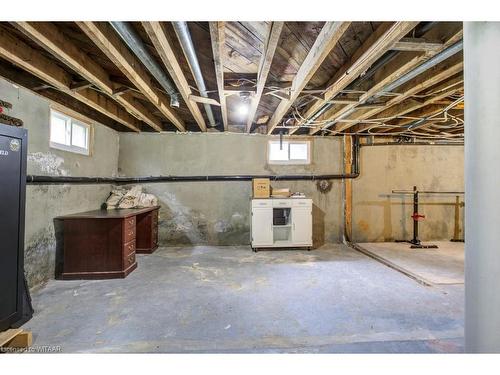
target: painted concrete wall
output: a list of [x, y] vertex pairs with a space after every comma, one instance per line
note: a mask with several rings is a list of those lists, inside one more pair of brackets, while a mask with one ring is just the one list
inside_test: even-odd
[[[49, 148], [49, 115], [50, 105], [48, 101], [22, 88], [16, 88], [7, 81], [0, 79], [0, 98], [13, 104], [13, 108], [6, 113], [24, 121], [24, 128], [28, 129], [28, 174], [82, 176], [109, 176], [117, 174], [119, 137], [117, 132], [99, 124], [94, 125], [94, 143], [91, 157]], [[54, 277], [56, 250], [56, 239], [53, 218], [60, 215], [99, 208], [108, 195], [111, 188], [109, 185], [28, 185], [26, 196], [25, 257], [25, 266], [28, 282], [31, 287], [38, 285], [49, 279]]]
[[[129, 134], [121, 133], [120, 141], [119, 174], [126, 176], [178, 175], [235, 175], [258, 174], [313, 174], [342, 173], [342, 141], [334, 138], [315, 138], [312, 142], [312, 164], [298, 166], [268, 165], [267, 160], [267, 144], [270, 137], [261, 135], [207, 133], [175, 134], [170, 133], [154, 134]], [[164, 245], [197, 244], [232, 245], [250, 243], [250, 200], [252, 193], [251, 182], [183, 182], [179, 183], [165, 183], [143, 184], [144, 189], [158, 196], [161, 204], [159, 227], [160, 243]], [[275, 187], [289, 187], [293, 191], [301, 191], [313, 199], [314, 241], [316, 246], [329, 242], [340, 242], [343, 232], [342, 181], [334, 181], [332, 188], [328, 193], [320, 193], [313, 181], [284, 181], [271, 183]]]
[[[454, 191], [464, 191], [464, 146], [377, 146], [375, 147], [362, 147], [361, 152], [361, 176], [353, 182], [353, 239], [357, 242], [391, 241], [397, 239], [410, 239], [413, 234], [413, 221], [411, 217], [413, 209], [413, 195], [392, 195], [391, 190], [410, 190], [415, 184], [419, 190]], [[419, 211], [427, 217], [419, 225], [420, 240], [452, 239], [454, 224], [454, 195], [437, 196], [421, 195], [420, 200]], [[460, 227], [463, 231], [463, 208], [460, 212], [461, 221]]]

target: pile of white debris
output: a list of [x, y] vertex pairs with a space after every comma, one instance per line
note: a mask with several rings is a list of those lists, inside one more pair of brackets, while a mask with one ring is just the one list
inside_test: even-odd
[[122, 187], [118, 187], [112, 190], [109, 196], [104, 204], [105, 208], [109, 210], [113, 209], [136, 208], [152, 207], [158, 205], [158, 200], [155, 195], [142, 192], [142, 186], [134, 186], [128, 189]]

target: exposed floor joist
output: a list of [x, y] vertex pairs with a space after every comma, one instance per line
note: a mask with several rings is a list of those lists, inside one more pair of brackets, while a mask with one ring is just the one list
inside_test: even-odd
[[73, 112], [85, 117], [92, 122], [96, 122], [118, 131], [133, 131], [133, 130], [109, 117], [71, 96], [59, 90], [53, 88], [49, 85], [40, 85], [40, 79], [32, 74], [8, 62], [0, 61], [0, 75], [12, 83], [23, 87], [32, 91], [37, 95], [49, 100], [55, 108], [70, 114]]
[[155, 89], [152, 79], [135, 56], [126, 47], [108, 23], [84, 21], [86, 22], [76, 22], [81, 29], [94, 43], [122, 72], [157, 109], [181, 131], [185, 131], [185, 126], [184, 122], [174, 111], [168, 104], [168, 100], [164, 94]]
[[160, 22], [142, 22], [143, 26], [171, 77], [179, 91], [183, 99], [196, 122], [202, 131], [206, 131], [207, 127], [202, 114], [197, 104], [191, 101], [190, 98], [192, 91], [184, 75], [171, 45]]
[[292, 82], [291, 95], [288, 100], [282, 100], [275, 111], [268, 124], [268, 134], [271, 134], [281, 121], [307, 84], [316, 71], [350, 25], [350, 22], [326, 22], [316, 40], [299, 69]]
[[[383, 116], [388, 117], [383, 113], [398, 113], [397, 110], [390, 108], [396, 105], [403, 102], [412, 96], [417, 94], [459, 73], [463, 70], [463, 63], [461, 59], [453, 59], [429, 70], [422, 76], [417, 77], [405, 84], [403, 88], [398, 91], [398, 95], [387, 102], [385, 107], [372, 109], [365, 113], [356, 117], [356, 120], [341, 125], [345, 130], [356, 125], [355, 132], [356, 130], [358, 132], [371, 127], [373, 125], [367, 125], [365, 124], [358, 126], [357, 125], [377, 115], [379, 118]], [[338, 132], [342, 131], [340, 127], [334, 130]]]
[[4, 30], [0, 28], [0, 56], [14, 64], [24, 69], [54, 87], [77, 99], [109, 117], [135, 131], [140, 131], [140, 125], [139, 121], [124, 110], [108, 97], [89, 88], [75, 91], [71, 91], [72, 78], [70, 74], [37, 51], [32, 48], [25, 43], [11, 35]]
[[227, 107], [224, 86], [224, 64], [223, 60], [224, 52], [223, 50], [225, 42], [225, 22], [210, 22], [209, 26], [210, 28], [210, 33], [212, 49], [213, 53], [216, 77], [219, 97], [219, 101], [221, 109], [224, 131], [228, 131], [228, 120]]
[[[105, 93], [112, 96], [115, 88], [108, 74], [105, 70], [71, 42], [54, 24], [47, 22], [18, 22], [14, 25], [26, 35], [57, 58], [79, 74], [89, 82], [77, 88], [72, 86], [71, 90], [80, 90], [86, 86], [93, 84]], [[147, 110], [145, 107], [129, 94], [125, 94], [117, 96], [113, 96], [117, 102], [121, 104], [133, 115], [146, 123], [157, 131], [162, 131], [161, 121]]]
[[256, 88], [256, 92], [251, 102], [245, 131], [250, 132], [260, 101], [262, 95], [264, 91], [265, 86], [271, 66], [280, 37], [285, 22], [272, 22], [269, 26], [269, 31], [260, 62], [259, 67], [257, 84]]
[[[336, 73], [324, 94], [324, 99], [318, 101], [307, 110], [302, 123], [306, 122], [330, 100], [334, 98], [344, 89], [365, 71], [397, 42], [416, 26], [418, 22], [397, 22], [393, 23], [383, 23], [362, 45], [342, 68]], [[310, 130], [311, 135], [322, 129], [320, 125]]]
[[[384, 89], [388, 85], [392, 83], [416, 67], [429, 58], [442, 51], [460, 39], [462, 34], [461, 29], [460, 32], [453, 34], [446, 42], [441, 44], [441, 49], [425, 53], [409, 52], [400, 54], [375, 72], [372, 85], [369, 90], [360, 97], [357, 102], [351, 103], [339, 109], [333, 108], [325, 113], [322, 118], [324, 120], [329, 120], [327, 127], [323, 126], [322, 129], [335, 125], [339, 120], [352, 113], [362, 109], [361, 105], [372, 99]], [[345, 123], [337, 126], [335, 131], [342, 131], [350, 127], [349, 123]], [[426, 35], [434, 36], [435, 32], [431, 30]]]

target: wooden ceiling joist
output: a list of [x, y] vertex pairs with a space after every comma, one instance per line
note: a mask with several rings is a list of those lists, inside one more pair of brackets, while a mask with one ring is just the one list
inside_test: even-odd
[[424, 38], [402, 38], [399, 42], [395, 43], [395, 44], [392, 48], [393, 50], [404, 51], [426, 51], [435, 52], [441, 50], [443, 47], [443, 43], [439, 41], [430, 41]]
[[166, 95], [156, 90], [153, 80], [149, 75], [138, 59], [130, 52], [108, 23], [84, 21], [86, 22], [76, 22], [80, 28], [93, 42], [120, 70], [137, 88], [159, 111], [181, 131], [185, 131], [185, 125], [183, 120], [174, 111], [169, 105]]
[[[429, 107], [434, 103], [453, 94], [462, 89], [461, 85], [463, 82], [463, 77], [459, 76], [444, 81], [440, 84], [433, 88], [432, 92], [438, 92], [434, 95], [428, 95], [430, 96], [423, 101], [412, 99], [402, 102], [392, 107], [388, 108], [385, 107], [377, 116], [377, 117], [386, 119], [397, 118], [411, 113], [412, 112], [423, 108], [431, 111], [436, 108]], [[390, 126], [401, 126], [412, 121], [405, 119], [404, 120], [398, 121], [394, 124], [387, 124]], [[413, 114], [416, 116], [425, 117], [428, 113], [423, 112], [419, 114]], [[441, 105], [440, 107], [444, 108], [445, 106]]]
[[292, 82], [291, 97], [287, 100], [282, 100], [275, 111], [268, 124], [268, 134], [271, 134], [281, 121], [312, 77], [333, 48], [338, 42], [349, 26], [351, 22], [326, 22], [307, 55], [300, 67]]
[[[342, 66], [330, 81], [328, 87], [324, 95], [324, 100], [319, 100], [310, 107], [305, 113], [303, 123], [309, 119], [318, 111], [330, 100], [334, 98], [351, 83], [363, 73], [377, 60], [385, 53], [389, 50], [402, 38], [416, 26], [419, 22], [395, 22], [393, 23], [382, 23], [356, 51], [346, 64]], [[309, 134], [314, 134], [320, 130], [323, 126], [316, 126], [310, 130]]]
[[[452, 35], [445, 43], [441, 43], [440, 49], [424, 53], [420, 52], [407, 52], [399, 55], [377, 71], [374, 76], [372, 85], [369, 90], [360, 97], [357, 103], [352, 103], [341, 108], [328, 111], [322, 118], [324, 119], [331, 120], [329, 127], [335, 124], [337, 119], [341, 118], [355, 109], [361, 109], [362, 104], [371, 99], [385, 87], [413, 69], [429, 58], [442, 51], [446, 48], [453, 44], [461, 38], [462, 33], [461, 31]], [[335, 127], [337, 131], [342, 131], [351, 126], [348, 122]]]
[[210, 33], [212, 49], [213, 53], [215, 70], [221, 111], [223, 123], [224, 131], [228, 131], [228, 118], [226, 100], [224, 88], [224, 63], [223, 58], [224, 54], [225, 34], [225, 22], [210, 22], [209, 26], [210, 28]]
[[[391, 109], [392, 107], [433, 86], [459, 73], [463, 70], [463, 62], [460, 58], [455, 60], [447, 61], [442, 65], [432, 68], [424, 74], [406, 83], [397, 96], [387, 102], [385, 108], [376, 108], [368, 111], [356, 117], [356, 121], [335, 128], [335, 131], [338, 132], [347, 129], [375, 116], [379, 117], [384, 116], [384, 118], [391, 115], [392, 111], [398, 113], [397, 110]], [[356, 131], [362, 131], [371, 126], [362, 125], [357, 127], [356, 126]], [[416, 103], [422, 103], [422, 101], [415, 100]], [[441, 99], [447, 96], [442, 96]]]
[[75, 98], [116, 121], [135, 131], [140, 131], [140, 122], [115, 103], [112, 99], [92, 89], [88, 88], [76, 91], [71, 90], [72, 79], [71, 75], [41, 53], [7, 32], [3, 29], [0, 29], [0, 56], [17, 66], [25, 70], [56, 88]]
[[[368, 112], [359, 113], [358, 108], [359, 103], [363, 103], [370, 99], [377, 94], [387, 85], [395, 81], [419, 65], [426, 60], [447, 48], [458, 41], [463, 37], [461, 28], [458, 32], [454, 32], [442, 45], [441, 49], [435, 51], [423, 53], [409, 52], [398, 56], [375, 73], [372, 86], [366, 93], [361, 96], [358, 103], [353, 105], [349, 105], [342, 108], [334, 113], [327, 113], [324, 118], [332, 120], [330, 126], [334, 125], [337, 119], [342, 118], [347, 112], [351, 112], [356, 107], [355, 115], [348, 116], [351, 120], [358, 116], [361, 119], [365, 119], [373, 113], [378, 113], [376, 109]], [[335, 131], [339, 132], [357, 124], [357, 122], [340, 124], [335, 127]], [[407, 96], [403, 93], [386, 104], [386, 107], [404, 100]], [[426, 35], [434, 36], [436, 32], [431, 30]], [[443, 79], [450, 77], [445, 74]], [[415, 93], [414, 88], [411, 92]], [[417, 82], [415, 79], [413, 82]]]
[[192, 102], [190, 99], [190, 95], [192, 95], [192, 91], [179, 64], [172, 46], [166, 35], [161, 23], [156, 21], [154, 22], [141, 22], [144, 28], [159, 55], [162, 60], [188, 108], [196, 122], [202, 131], [206, 131], [207, 127], [202, 114], [197, 104]]
[[280, 37], [285, 22], [272, 22], [269, 26], [269, 31], [259, 65], [258, 77], [255, 96], [252, 99], [248, 114], [248, 118], [245, 131], [250, 132], [252, 124], [254, 121], [260, 100], [263, 93], [274, 56]]
[[[58, 28], [55, 24], [48, 22], [17, 22], [14, 25], [27, 36], [49, 52], [88, 81], [78, 85], [70, 85], [71, 89], [77, 91], [90, 86], [94, 85], [108, 95], [113, 95], [114, 91], [114, 86], [107, 72], [99, 65], [80, 49], [71, 42]], [[133, 115], [146, 123], [157, 131], [162, 131], [161, 121], [147, 110], [146, 108], [130, 95], [112, 96], [121, 104]]]

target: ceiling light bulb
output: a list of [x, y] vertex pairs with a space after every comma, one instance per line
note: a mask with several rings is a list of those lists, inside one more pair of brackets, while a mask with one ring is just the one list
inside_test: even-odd
[[244, 116], [248, 114], [249, 109], [247, 104], [240, 104], [237, 110], [239, 115]]

